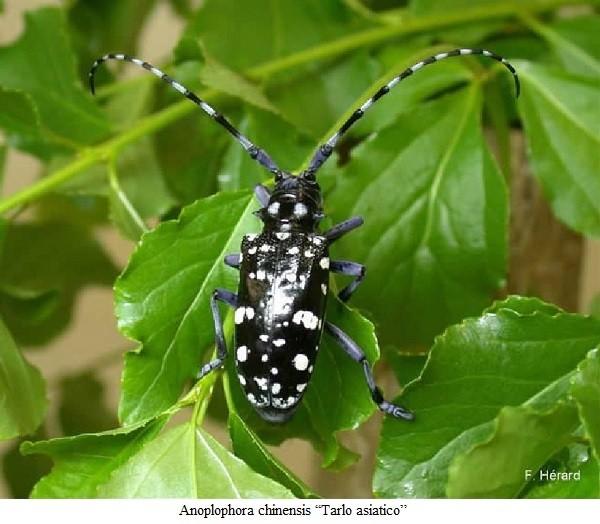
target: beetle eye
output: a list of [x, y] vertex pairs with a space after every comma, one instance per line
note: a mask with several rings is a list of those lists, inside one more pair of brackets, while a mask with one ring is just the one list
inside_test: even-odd
[[294, 215], [299, 218], [306, 216], [308, 210], [305, 204], [301, 203], [296, 203], [294, 207]]

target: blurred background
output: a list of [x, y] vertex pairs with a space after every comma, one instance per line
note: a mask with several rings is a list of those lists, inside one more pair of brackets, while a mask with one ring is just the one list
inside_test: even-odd
[[[593, 299], [600, 291], [600, 242], [583, 238], [560, 225], [553, 217], [528, 175], [523, 142], [519, 134], [511, 136], [516, 174], [512, 195], [513, 200], [511, 238], [510, 289], [524, 292], [533, 287], [546, 299], [571, 310], [589, 311]], [[51, 436], [59, 433], [56, 425], [61, 417], [86, 416], [74, 406], [65, 406], [63, 397], [99, 397], [98, 404], [104, 406], [107, 418], [114, 417], [118, 404], [120, 375], [122, 367], [122, 352], [132, 348], [132, 343], [118, 333], [114, 316], [112, 290], [108, 287], [90, 286], [77, 295], [72, 321], [67, 329], [42, 349], [24, 349], [28, 359], [42, 371], [48, 383], [50, 405], [45, 432]], [[354, 468], [355, 474], [348, 477], [356, 480], [341, 485], [334, 474], [321, 471], [319, 459], [305, 443], [293, 441], [286, 443], [277, 453], [292, 470], [323, 494], [333, 496], [369, 496], [370, 470], [379, 417], [375, 416], [365, 427], [344, 437], [352, 450], [370, 450]], [[166, 2], [157, 1], [142, 31], [137, 54], [151, 62], [160, 64], [168, 58], [184, 27], [183, 21]], [[32, 157], [10, 149], [6, 158], [4, 196], [30, 185], [40, 174], [40, 164]], [[7, 0], [0, 18], [0, 45], [4, 46], [18, 38], [24, 27], [23, 12], [44, 5], [60, 4], [49, 0]], [[98, 238], [118, 268], [124, 266], [134, 245], [109, 226], [97, 228]], [[14, 452], [14, 441], [0, 443], [0, 454], [5, 472], [20, 467]], [[26, 485], [7, 486], [4, 476], [0, 476], [0, 497], [23, 496]], [[388, 388], [393, 388], [393, 379], [382, 369], [380, 378]], [[123, 77], [140, 75], [136, 68], [125, 68], [120, 73]], [[226, 442], [226, 437], [219, 425], [208, 428]], [[14, 453], [6, 455], [12, 447]]]

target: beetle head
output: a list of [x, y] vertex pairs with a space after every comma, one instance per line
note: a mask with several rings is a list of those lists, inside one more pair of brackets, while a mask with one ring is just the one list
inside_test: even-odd
[[301, 230], [306, 231], [313, 231], [323, 217], [321, 190], [316, 180], [292, 175], [288, 173], [280, 173], [276, 180], [276, 184], [267, 206], [255, 212], [267, 227], [281, 231]]

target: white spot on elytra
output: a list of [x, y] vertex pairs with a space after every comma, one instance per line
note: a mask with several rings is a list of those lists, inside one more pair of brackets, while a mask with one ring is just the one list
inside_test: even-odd
[[319, 237], [313, 237], [311, 240], [313, 241], [311, 242], [317, 245], [321, 245], [323, 243], [323, 239]]
[[296, 324], [303, 324], [306, 329], [312, 330], [316, 329], [319, 321], [318, 317], [309, 311], [299, 310], [293, 315], [292, 322]]
[[297, 384], [296, 387], [297, 391], [301, 393], [303, 392], [307, 385], [308, 384], [305, 383], [301, 384]]
[[284, 321], [283, 324], [284, 327], [288, 327], [289, 325], [289, 321]]
[[289, 239], [290, 234], [286, 232], [282, 233], [278, 233], [280, 232], [276, 233], [276, 237], [280, 240], [286, 240], [288, 237]]
[[283, 339], [279, 338], [281, 339], [276, 339], [273, 341], [273, 345], [277, 346], [275, 347], [280, 347], [284, 345], [285, 345], [286, 342], [285, 339]]
[[257, 272], [257, 279], [260, 280], [265, 280], [266, 276], [266, 272], [264, 270], [260, 269]]
[[247, 234], [246, 237], [247, 241], [252, 241], [256, 239], [257, 238], [257, 234]]
[[285, 274], [285, 278], [288, 282], [292, 283], [296, 281], [296, 274], [293, 272], [288, 272]]
[[325, 269], [329, 269], [330, 265], [330, 261], [328, 257], [324, 257], [320, 260], [319, 264], [321, 268]]
[[234, 317], [235, 324], [240, 324], [243, 322], [245, 315], [245, 307], [240, 307], [235, 310]]
[[321, 285], [321, 289], [324, 296], [325, 295], [327, 294], [327, 288], [326, 284], [322, 283]]
[[255, 279], [256, 278], [256, 274], [254, 272], [250, 272], [249, 274], [249, 278], [251, 279]]
[[247, 359], [248, 354], [248, 350], [247, 346], [241, 346], [237, 348], [237, 360], [240, 362], [245, 362]]
[[248, 392], [247, 397], [250, 403], [255, 404], [257, 403], [255, 396], [251, 393], [249, 393]]
[[307, 356], [303, 354], [298, 354], [294, 357], [293, 362], [294, 366], [297, 370], [302, 371], [306, 370], [308, 366], [309, 362], [309, 360]]
[[308, 372], [311, 373], [312, 373], [313, 369], [313, 368], [312, 364], [308, 369]]
[[246, 380], [244, 376], [240, 374], [238, 375], [238, 379], [241, 385], [246, 385]]
[[241, 324], [244, 320], [244, 318], [248, 318], [250, 320], [253, 318], [255, 313], [253, 307], [246, 307], [242, 306], [237, 308], [234, 315], [235, 324]]
[[254, 377], [254, 380], [257, 384], [260, 389], [266, 390], [267, 388], [267, 378], [263, 377]]
[[269, 358], [268, 354], [266, 353], [264, 353], [261, 357], [261, 361], [263, 362], [267, 362]]
[[276, 367], [272, 367], [270, 371], [272, 375], [277, 375], [278, 373], [278, 369]]
[[304, 255], [305, 257], [310, 258], [314, 256], [314, 254], [311, 250], [307, 249], [306, 251], [305, 249]]
[[254, 247], [249, 248], [248, 253], [251, 255], [255, 254], [257, 250], [256, 246], [252, 246]]
[[271, 387], [271, 392], [276, 395], [280, 392], [281, 388], [281, 384], [277, 383], [273, 383]]
[[265, 334], [263, 334], [259, 336], [259, 339], [264, 342], [267, 342], [269, 340], [269, 336]]
[[264, 244], [260, 247], [260, 251], [265, 253], [269, 252], [271, 248], [270, 247], [268, 244]]
[[287, 252], [289, 254], [294, 255], [299, 253], [299, 248], [296, 246], [292, 246], [294, 247], [289, 248]]

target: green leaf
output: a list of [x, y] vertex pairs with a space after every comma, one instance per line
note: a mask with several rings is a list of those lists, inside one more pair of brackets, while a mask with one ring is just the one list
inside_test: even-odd
[[38, 482], [31, 493], [31, 498], [97, 498], [99, 487], [108, 482], [112, 473], [129, 460], [157, 435], [167, 419], [162, 417], [150, 422], [132, 427], [119, 428], [101, 433], [79, 435], [34, 442], [24, 442], [21, 447], [21, 452], [25, 455], [40, 453], [50, 456], [55, 463], [51, 473]]
[[587, 317], [565, 313], [536, 299], [510, 298], [497, 304], [478, 318], [464, 320], [461, 324], [449, 328], [435, 342], [421, 377], [407, 386], [401, 402], [415, 413], [416, 419], [412, 424], [401, 424], [393, 420], [384, 420], [373, 489], [379, 496], [440, 497], [445, 496], [449, 464], [455, 457], [488, 440], [493, 435], [494, 421], [504, 406], [525, 407], [540, 411], [550, 410], [560, 400], [566, 398], [570, 379], [577, 365], [600, 340], [600, 321]]
[[137, 242], [143, 233], [148, 231], [147, 226], [138, 212], [121, 186], [117, 175], [116, 168], [113, 164], [108, 167], [109, 187], [109, 193], [108, 197], [109, 203], [109, 214], [110, 218], [124, 236]]
[[534, 175], [537, 177], [556, 216], [570, 227], [585, 234], [600, 235], [600, 181], [596, 175], [600, 170], [600, 156], [598, 152], [600, 145], [600, 129], [597, 116], [597, 102], [600, 92], [597, 80], [575, 76], [561, 71], [549, 69], [527, 62], [515, 64], [523, 83], [520, 111], [524, 122]]
[[39, 117], [30, 95], [21, 92], [6, 90], [0, 86], [0, 128], [4, 130], [7, 142], [14, 147], [26, 151], [46, 160], [51, 154], [68, 151], [60, 141], [56, 141], [51, 133], [42, 130], [39, 121]]
[[218, 499], [231, 498], [293, 498], [292, 494], [285, 488], [273, 481], [254, 472], [250, 467], [230, 453], [207, 433], [190, 422], [167, 431], [146, 446], [130, 460], [121, 467], [114, 471], [108, 483], [100, 487], [99, 496], [106, 498], [214, 498]]
[[2, 193], [4, 178], [4, 171], [6, 159], [6, 155], [7, 149], [5, 145], [4, 144], [0, 144], [0, 196]]
[[525, 495], [526, 498], [537, 498], [556, 499], [560, 498], [571, 499], [588, 498], [597, 499], [600, 495], [600, 478], [598, 462], [592, 456], [588, 446], [578, 443], [569, 445], [543, 467], [547, 470], [574, 475], [578, 474], [580, 478], [567, 481], [563, 480], [543, 481], [536, 477], [536, 482], [532, 483]]
[[238, 249], [242, 235], [258, 224], [249, 212], [257, 207], [248, 192], [230, 194], [221, 194], [199, 201], [183, 210], [178, 220], [162, 223], [155, 230], [144, 235], [124, 272], [115, 283], [115, 300], [119, 329], [127, 336], [141, 343], [139, 350], [126, 354], [119, 418], [128, 424], [151, 418], [170, 406], [179, 397], [185, 383], [197, 373], [203, 352], [214, 341], [214, 329], [208, 300], [216, 287], [235, 288], [236, 274], [223, 264], [223, 256]]
[[91, 284], [110, 285], [115, 280], [116, 268], [97, 241], [91, 235], [90, 230], [71, 223], [50, 220], [42, 223], [14, 223], [8, 227], [0, 264], [0, 311], [15, 338], [20, 344], [35, 345], [43, 343], [57, 334], [68, 324], [76, 294], [81, 288]]
[[104, 397], [104, 388], [102, 383], [90, 370], [79, 374], [63, 377], [59, 384], [61, 400], [58, 411], [58, 417], [63, 435], [75, 435], [83, 433], [97, 433], [115, 427], [118, 423], [116, 417], [106, 405]]
[[274, 480], [291, 491], [296, 497], [309, 498], [315, 498], [316, 494], [272, 455], [245, 421], [235, 412], [230, 412], [228, 424], [234, 453], [256, 472]]
[[24, 34], [12, 45], [0, 49], [0, 85], [7, 89], [23, 91], [29, 95], [36, 106], [41, 124], [58, 139], [67, 144], [79, 145], [92, 143], [107, 135], [109, 128], [108, 122], [99, 109], [84, 92], [76, 76], [74, 58], [66, 33], [66, 23], [61, 9], [47, 7], [34, 11], [27, 12], [25, 16], [26, 25]]
[[[227, 66], [238, 71], [318, 45], [341, 36], [345, 36], [353, 30], [365, 27], [365, 23], [347, 8], [341, 0], [307, 0], [301, 3], [282, 0], [257, 0], [251, 3], [232, 0], [208, 0], [202, 4], [186, 30], [176, 51], [177, 60], [186, 59], [202, 60], [201, 42], [212, 56]], [[224, 34], [235, 35], [235, 38], [223, 38]]]
[[28, 498], [34, 486], [43, 476], [48, 474], [51, 470], [52, 462], [48, 457], [39, 455], [31, 456], [23, 456], [19, 451], [22, 440], [18, 438], [5, 452], [2, 457], [2, 471], [4, 480], [12, 498], [20, 499], [24, 499]]
[[[596, 14], [586, 14], [581, 16], [561, 18], [557, 19], [550, 27], [563, 38], [567, 40], [585, 53], [596, 59], [596, 61], [600, 61], [600, 15]], [[581, 70], [584, 75], [590, 72]]]
[[[141, 218], [156, 217], [168, 211], [176, 203], [165, 181], [152, 146], [150, 137], [146, 137], [128, 146], [120, 152], [116, 160], [110, 159], [109, 162], [116, 162], [115, 172], [119, 174], [119, 186], [125, 193], [132, 206]], [[108, 197], [109, 200], [119, 198], [114, 196], [114, 190], [110, 184], [110, 179], [103, 165], [94, 165], [83, 175], [61, 186], [61, 191], [68, 195]], [[120, 213], [120, 210], [110, 209], [114, 213]]]
[[314, 68], [308, 71], [301, 71], [284, 79], [277, 79], [267, 89], [268, 96], [285, 117], [289, 121], [300, 130], [315, 139], [320, 139], [332, 124], [352, 105], [356, 102], [357, 97], [377, 80], [381, 73], [381, 66], [365, 51], [360, 51], [323, 68]]
[[[554, 27], [546, 25], [533, 18], [526, 17], [530, 26], [548, 42], [557, 56], [560, 64], [569, 72], [580, 75], [585, 75], [596, 78], [600, 78], [600, 58], [594, 57], [593, 44], [588, 51], [586, 44], [592, 44], [586, 40], [596, 38], [596, 48], [598, 44], [598, 32], [600, 28], [600, 17], [580, 17], [565, 24], [560, 22]], [[576, 28], [580, 29], [575, 32]]]
[[[221, 166], [224, 150], [234, 142], [233, 138], [219, 125], [199, 109], [159, 133], [155, 142], [156, 155], [164, 173], [168, 187], [181, 205], [186, 205], [217, 192], [217, 176], [221, 171]], [[187, 62], [177, 67], [172, 76], [191, 88], [195, 85], [192, 80], [198, 77], [198, 64], [194, 62]], [[168, 100], [180, 100], [181, 96], [168, 90], [163, 93]], [[235, 123], [239, 123], [236, 116], [228, 109], [225, 114]], [[214, 101], [213, 105], [221, 108], [222, 102]]]
[[[458, 60], [449, 60], [436, 64], [435, 68], [428, 69], [413, 77], [391, 91], [377, 102], [362, 119], [357, 122], [350, 132], [358, 136], [367, 135], [380, 130], [396, 122], [406, 113], [420, 106], [427, 100], [434, 97], [438, 93], [446, 91], [459, 84], [472, 81], [472, 74], [463, 61]], [[386, 48], [381, 54], [380, 59], [384, 64], [386, 73], [373, 82], [366, 91], [361, 94], [356, 91], [352, 96], [354, 97], [346, 107], [347, 117], [369, 97], [374, 95], [376, 91], [407, 67], [412, 65], [428, 54], [435, 54], [441, 50], [440, 46], [423, 49], [419, 41], [396, 49]]]
[[586, 434], [590, 440], [591, 446], [597, 462], [600, 464], [600, 353], [598, 349], [594, 349], [588, 354], [586, 359], [581, 363], [573, 379], [571, 390], [571, 394], [577, 405], [582, 423]]
[[200, 73], [200, 78], [205, 85], [238, 98], [253, 105], [258, 108], [276, 113], [278, 112], [277, 108], [270, 102], [260, 88], [242, 76], [228, 68], [217, 60], [210, 53], [204, 51], [205, 63]]
[[104, 0], [100, 2], [93, 0], [78, 0], [70, 3], [68, 10], [68, 18], [69, 28], [80, 62], [80, 72], [82, 78], [87, 78], [87, 74], [93, 61], [108, 52], [135, 54], [138, 39], [152, 11], [156, 4], [156, 0], [138, 0], [134, 2], [124, 2], [120, 0]]
[[427, 354], [399, 353], [395, 348], [391, 348], [385, 352], [385, 357], [391, 366], [399, 384], [403, 385], [407, 384], [418, 377], [422, 371], [427, 359]]
[[449, 466], [447, 496], [454, 498], [509, 498], [518, 496], [531, 477], [526, 476], [526, 471], [533, 475], [558, 451], [570, 442], [572, 433], [578, 425], [577, 411], [573, 405], [561, 402], [547, 412], [541, 413], [528, 407], [503, 407], [495, 420], [495, 430], [490, 439], [485, 442], [476, 445], [466, 453], [456, 457]]
[[339, 174], [336, 186], [326, 197], [326, 210], [336, 222], [353, 215], [364, 216], [365, 225], [334, 245], [334, 258], [358, 260], [368, 267], [368, 276], [353, 299], [355, 304], [367, 311], [377, 320], [380, 341], [401, 348], [426, 345], [448, 325], [481, 310], [504, 281], [507, 221], [505, 184], [487, 148], [481, 132], [479, 118], [481, 102], [479, 90], [474, 86], [451, 96], [442, 98], [413, 111], [354, 150], [351, 161]]
[[[471, 24], [465, 25], [457, 29], [450, 29], [442, 31], [440, 37], [443, 41], [450, 42], [460, 42], [462, 46], [472, 43], [478, 42], [490, 34], [501, 31], [502, 26], [502, 22], [498, 21], [482, 21], [475, 24]], [[448, 2], [444, 0], [411, 0], [409, 4], [410, 13], [416, 17], [423, 16], [443, 15], [448, 14], [449, 8]], [[498, 0], [454, 0], [450, 9], [454, 12], [459, 12], [464, 9], [473, 9], [489, 7], [492, 9], [498, 5]]]
[[4, 323], [0, 317], [0, 440], [12, 438], [19, 435], [27, 435], [34, 432], [43, 420], [47, 406], [44, 381], [39, 371], [27, 362], [21, 354]]

